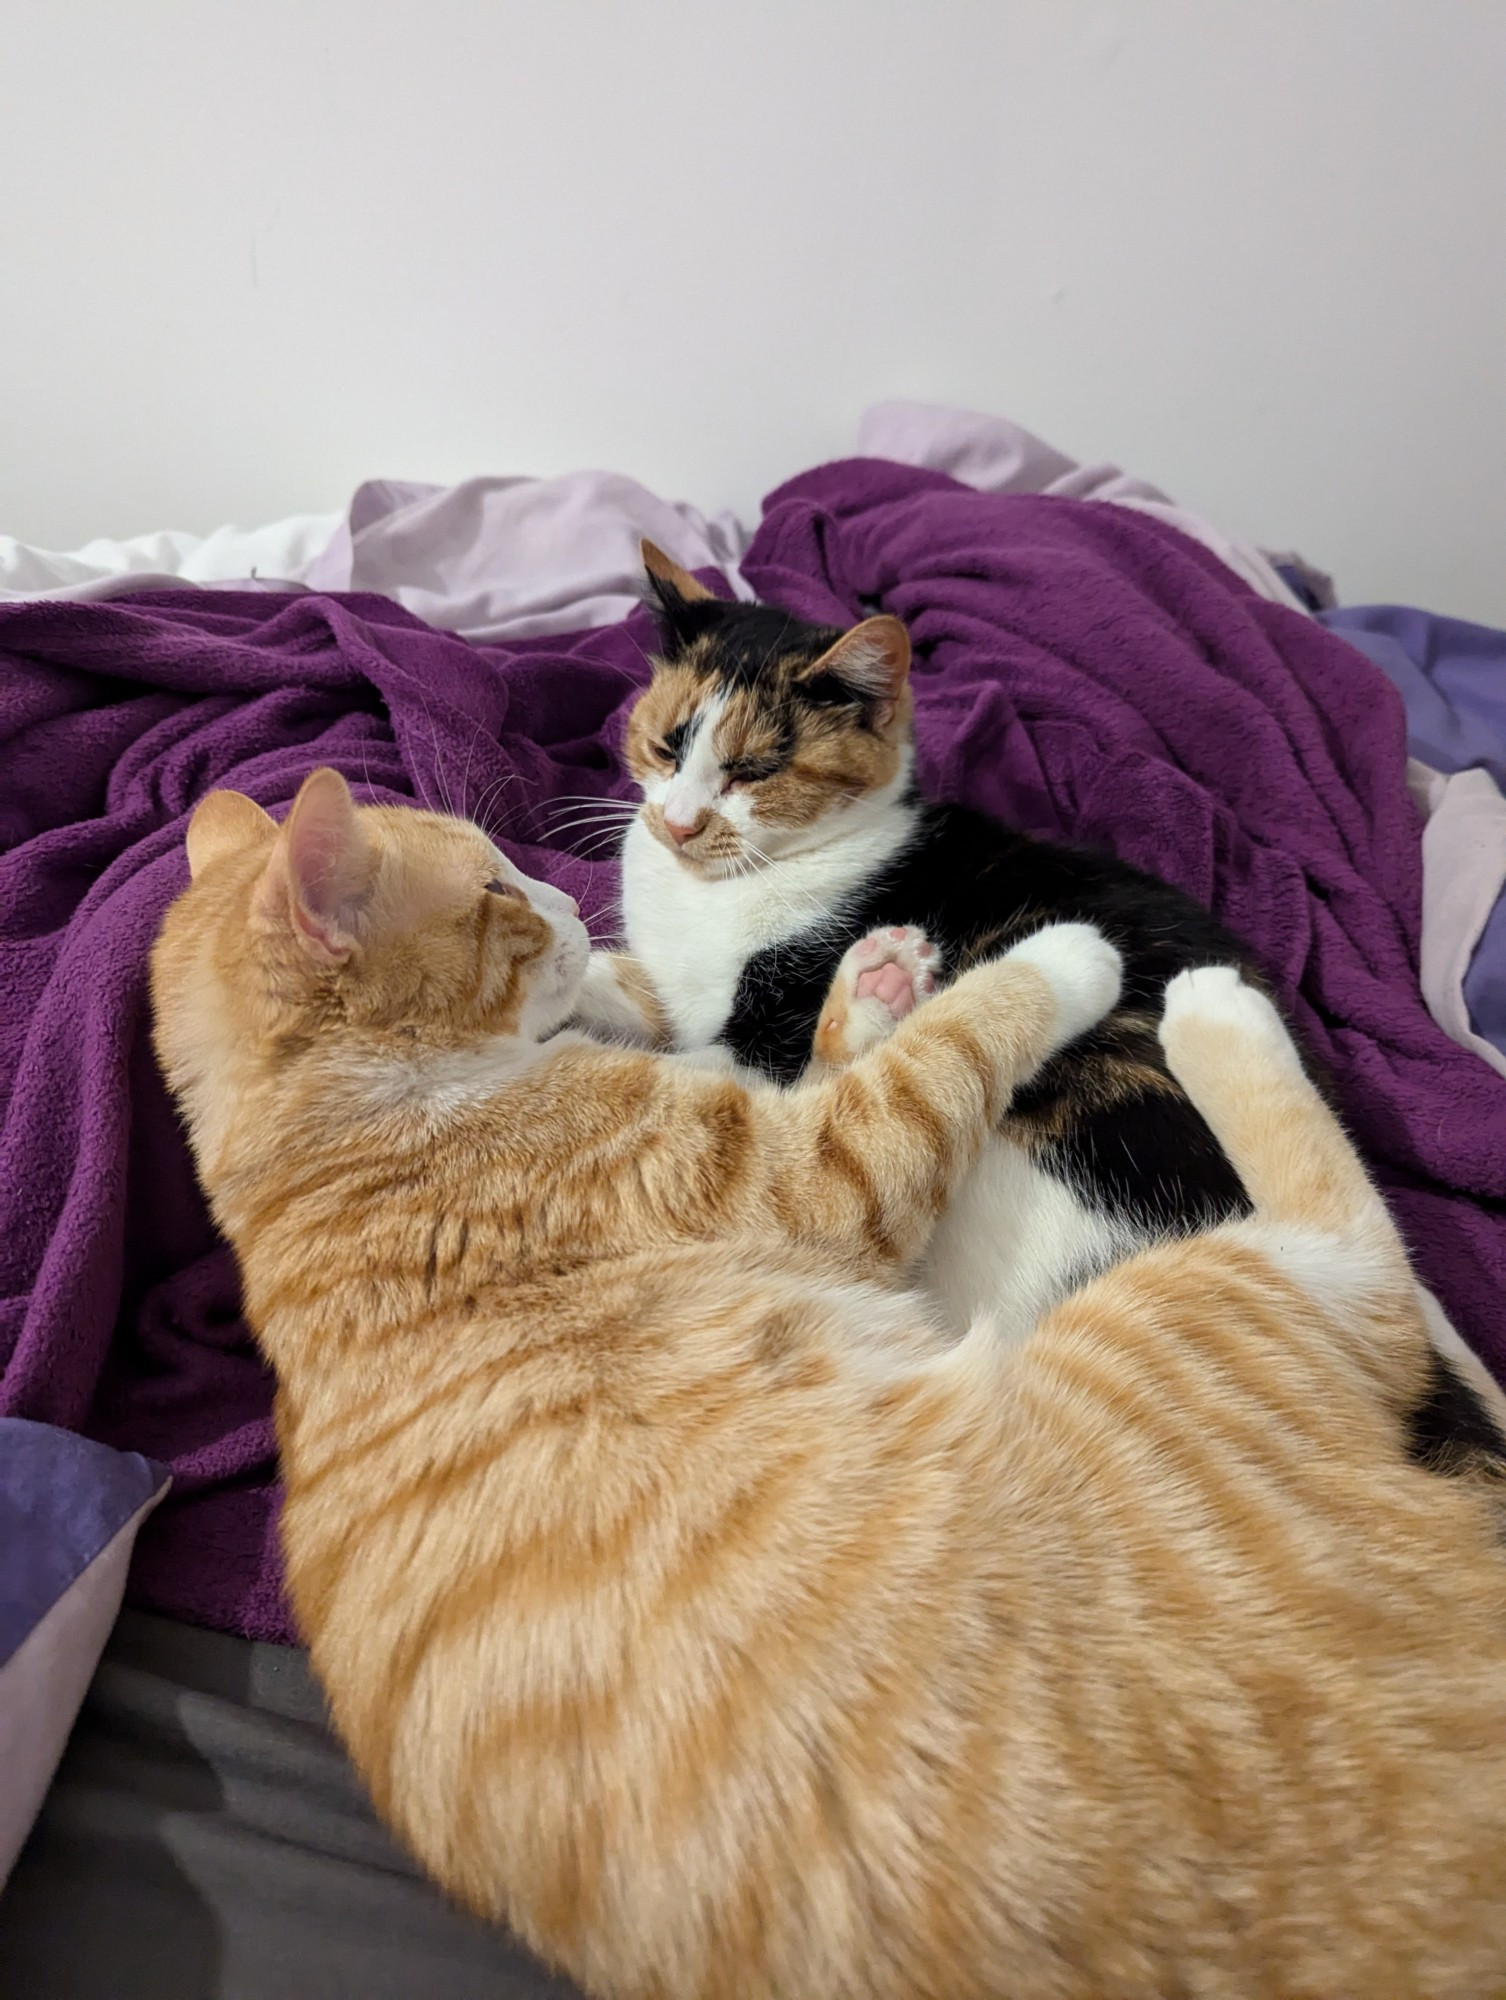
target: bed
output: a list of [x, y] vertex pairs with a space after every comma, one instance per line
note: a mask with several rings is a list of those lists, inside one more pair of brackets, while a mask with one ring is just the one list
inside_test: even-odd
[[[1111, 846], [1203, 899], [1252, 944], [1328, 1070], [1426, 1281], [1469, 1348], [1506, 1380], [1506, 1024], [1496, 1017], [1506, 953], [1499, 892], [1506, 869], [1506, 724], [1487, 695], [1506, 640], [1411, 613], [1339, 610], [1317, 572], [1244, 545], [1112, 467], [1081, 467], [1003, 420], [890, 404], [866, 417], [855, 457], [799, 474], [769, 496], [756, 527], [666, 501], [616, 475], [361, 487], [344, 515], [59, 557], [0, 543], [0, 1414], [144, 1466], [138, 1509], [60, 1555], [0, 1667], [0, 1722], [11, 1669], [129, 1524], [129, 1538], [73, 1660], [98, 1666], [51, 1788], [0, 1902], [0, 1991], [153, 1997], [565, 1993], [512, 1944], [448, 1910], [380, 1833], [326, 1724], [281, 1593], [270, 1379], [241, 1321], [234, 1263], [210, 1226], [148, 1046], [144, 960], [162, 910], [184, 881], [183, 827], [196, 799], [223, 782], [279, 808], [315, 762], [335, 763], [361, 794], [472, 811], [526, 870], [569, 890], [595, 928], [611, 925], [613, 859], [576, 840], [564, 799], [626, 793], [616, 747], [653, 638], [639, 595], [638, 539], [647, 534], [722, 593], [753, 593], [833, 624], [878, 607], [903, 617], [913, 634], [921, 782], [1043, 835]], [[56, 1520], [76, 1519], [80, 1469], [69, 1460]], [[9, 1529], [31, 1555], [50, 1531], [35, 1520]]]

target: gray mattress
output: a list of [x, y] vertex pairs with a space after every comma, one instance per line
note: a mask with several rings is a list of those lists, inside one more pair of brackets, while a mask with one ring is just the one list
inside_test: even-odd
[[572, 2000], [578, 1989], [550, 1976], [513, 1941], [452, 1908], [383, 1832], [325, 1718], [324, 1703], [301, 1650], [246, 1641], [127, 1611], [111, 1639], [36, 1827], [0, 1900], [0, 1997], [23, 2000]]

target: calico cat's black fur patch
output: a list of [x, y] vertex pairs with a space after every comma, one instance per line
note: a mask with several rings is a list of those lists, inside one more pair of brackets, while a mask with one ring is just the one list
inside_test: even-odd
[[924, 804], [910, 845], [818, 933], [755, 955], [746, 966], [723, 1039], [740, 1060], [792, 1082], [805, 1067], [820, 1007], [842, 954], [852, 941], [880, 923], [920, 926], [941, 948], [951, 975], [1000, 952], [1049, 921], [1093, 921], [1125, 954], [1124, 1000], [1109, 1021], [1055, 1058], [1014, 1101], [1010, 1119], [1030, 1133], [1043, 1164], [1103, 1210], [1123, 1215], [1145, 1229], [1198, 1228], [1249, 1211], [1243, 1188], [1204, 1121], [1169, 1077], [1155, 1032], [1165, 983], [1177, 972], [1202, 963], [1247, 963], [1247, 955], [1207, 911], [1180, 892], [1111, 857], [1034, 842], [963, 806]]
[[[666, 643], [665, 656], [696, 666], [729, 687], [753, 685], [789, 652], [811, 661], [827, 651], [843, 636], [841, 628], [809, 624], [766, 604], [745, 602], [731, 604], [718, 598], [683, 598], [671, 583], [649, 574]], [[715, 654], [701, 653], [695, 642], [714, 634]]]
[[1430, 1358], [1430, 1380], [1427, 1394], [1407, 1416], [1408, 1455], [1427, 1469], [1444, 1475], [1457, 1476], [1484, 1468], [1499, 1472], [1506, 1467], [1506, 1439], [1474, 1389], [1462, 1378], [1445, 1356], [1434, 1351]]

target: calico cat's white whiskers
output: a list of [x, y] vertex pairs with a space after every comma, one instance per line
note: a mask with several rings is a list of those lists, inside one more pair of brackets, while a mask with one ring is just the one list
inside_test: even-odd
[[620, 802], [601, 803], [601, 802], [564, 805], [548, 822], [547, 831], [551, 833], [559, 831], [562, 824], [571, 823], [578, 819], [595, 818], [603, 820], [628, 820], [635, 816], [636, 807]]
[[615, 830], [592, 837], [578, 838], [570, 843], [570, 852], [581, 858], [594, 861], [607, 856], [619, 856], [622, 842], [620, 833]]
[[605, 814], [598, 812], [581, 812], [555, 822], [546, 829], [546, 837], [552, 839], [580, 829], [596, 830], [604, 828], [622, 831], [632, 820], [633, 814]]
[[541, 822], [544, 838], [553, 839], [580, 826], [610, 825], [625, 828], [638, 812], [638, 802], [587, 795], [558, 797], [551, 802], [551, 809]]
[[608, 794], [570, 794], [556, 793], [546, 803], [552, 807], [557, 807], [573, 805], [601, 806], [613, 809], [621, 809], [631, 814], [638, 810], [638, 801], [630, 798], [618, 798]]

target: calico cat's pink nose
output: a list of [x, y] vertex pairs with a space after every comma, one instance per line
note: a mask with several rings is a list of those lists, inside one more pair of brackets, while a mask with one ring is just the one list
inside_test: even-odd
[[682, 822], [672, 819], [666, 814], [664, 818], [664, 824], [672, 839], [678, 845], [683, 845], [703, 829], [709, 817], [709, 813], [703, 810], [690, 822]]

